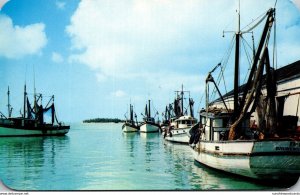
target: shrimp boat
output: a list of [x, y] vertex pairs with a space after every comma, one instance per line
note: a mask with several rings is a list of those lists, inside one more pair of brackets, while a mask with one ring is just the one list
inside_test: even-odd
[[171, 115], [172, 105], [170, 104], [166, 106], [165, 110], [166, 111], [162, 113], [163, 119], [162, 123], [160, 125], [161, 129], [161, 133], [164, 133], [167, 129], [168, 128], [171, 121]]
[[[54, 96], [51, 97], [47, 105], [44, 108], [41, 102], [42, 94], [38, 94], [34, 93], [34, 104], [32, 108], [28, 98], [26, 90], [26, 84], [24, 87], [24, 98], [23, 113], [21, 117], [11, 117], [12, 109], [9, 100], [9, 96], [10, 92], [8, 87], [8, 114], [7, 118], [1, 111], [0, 124], [0, 137], [26, 136], [53, 136], [64, 135], [68, 133], [70, 126], [66, 125], [65, 126], [62, 122], [58, 122], [55, 111], [54, 100]], [[50, 115], [51, 119], [49, 122], [45, 120], [47, 117], [45, 119], [44, 115], [47, 116], [47, 114]]]
[[[137, 121], [138, 120], [134, 121], [134, 119], [133, 115], [134, 115], [133, 107], [130, 103], [130, 119], [125, 122], [122, 127], [122, 131], [125, 132], [137, 132], [139, 129], [139, 127]], [[135, 113], [135, 117], [137, 120], [137, 117]]]
[[175, 91], [177, 97], [176, 98], [174, 102], [174, 111], [177, 117], [177, 118], [171, 120], [169, 126], [166, 130], [164, 134], [165, 141], [166, 140], [171, 142], [175, 142], [184, 144], [188, 144], [190, 138], [188, 133], [192, 126], [196, 124], [197, 120], [194, 116], [193, 107], [194, 103], [193, 99], [189, 97], [189, 109], [190, 113], [188, 115], [187, 110], [184, 113], [184, 104], [183, 106], [184, 98], [184, 94], [185, 92], [189, 93], [189, 91], [184, 91], [183, 88], [183, 84], [182, 86], [182, 90], [180, 91]]
[[[235, 68], [233, 98], [233, 108], [230, 108], [229, 99], [224, 99], [212, 75], [212, 73], [216, 68], [209, 72], [206, 82], [206, 108], [200, 112], [200, 122], [198, 127], [192, 133], [190, 142], [194, 152], [194, 156], [195, 160], [203, 164], [216, 169], [254, 179], [265, 180], [295, 181], [299, 178], [300, 172], [300, 145], [299, 132], [297, 129], [298, 116], [288, 115], [283, 115], [285, 107], [296, 106], [291, 104], [285, 105], [286, 99], [290, 94], [283, 95], [279, 93], [277, 87], [279, 83], [276, 79], [276, 71], [271, 67], [269, 56], [268, 45], [272, 26], [275, 21], [275, 8], [270, 8], [264, 16], [266, 20], [258, 46], [254, 54], [252, 62], [252, 67], [247, 82], [240, 88], [239, 83], [239, 43], [242, 33], [239, 28], [235, 35]], [[209, 104], [208, 100], [208, 96], [209, 83], [213, 83], [220, 97], [223, 106], [217, 107], [216, 104]], [[257, 125], [252, 119], [253, 115], [257, 115]], [[259, 22], [264, 22], [262, 18]]]
[[145, 114], [143, 120], [144, 120], [140, 127], [140, 132], [145, 133], [159, 132], [160, 128], [160, 126], [157, 122], [156, 124], [154, 117], [151, 117], [151, 108], [150, 104], [151, 102], [152, 101], [148, 100], [148, 107], [146, 104], [145, 109]]

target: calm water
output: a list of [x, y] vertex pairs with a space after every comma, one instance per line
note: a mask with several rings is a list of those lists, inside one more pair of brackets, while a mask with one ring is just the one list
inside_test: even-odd
[[21, 190], [198, 190], [227, 189], [234, 190], [251, 189], [256, 190], [269, 189], [273, 189], [273, 187], [260, 184], [238, 177], [216, 171], [198, 164], [194, 163], [192, 152], [188, 146], [169, 143], [163, 140], [163, 137], [157, 133], [148, 134], [130, 133], [124, 134], [121, 130], [121, 124], [72, 124], [70, 131], [66, 136], [60, 137], [4, 138], [0, 138], [0, 173], [2, 182], [12, 189]]

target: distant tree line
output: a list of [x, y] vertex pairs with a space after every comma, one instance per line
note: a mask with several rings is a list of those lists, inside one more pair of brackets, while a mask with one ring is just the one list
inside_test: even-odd
[[83, 121], [83, 123], [108, 123], [113, 122], [115, 123], [124, 122], [124, 120], [121, 120], [117, 118], [96, 118], [94, 119], [88, 119]]

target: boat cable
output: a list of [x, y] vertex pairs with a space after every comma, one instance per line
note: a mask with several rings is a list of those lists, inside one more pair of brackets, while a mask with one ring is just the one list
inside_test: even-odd
[[[223, 66], [222, 67], [220, 72], [217, 78], [217, 86], [221, 85], [220, 84], [222, 78], [223, 80], [223, 81], [225, 89], [225, 93], [227, 93], [226, 82], [224, 76], [224, 71], [226, 68], [226, 66], [228, 63], [234, 44], [235, 35], [233, 35], [231, 43], [228, 50], [225, 53], [221, 61]], [[242, 27], [241, 34], [247, 33], [251, 33], [253, 34], [252, 30], [257, 27], [260, 23], [262, 23], [267, 16], [266, 12], [265, 12], [259, 16], [250, 23], [243, 28]], [[214, 87], [211, 95], [212, 99], [216, 99], [215, 98], [217, 91], [215, 87]], [[256, 22], [253, 26], [249, 26], [255, 22]], [[245, 51], [245, 52], [248, 58], [248, 56], [246, 50]], [[249, 29], [245, 30], [244, 29], [246, 28], [249, 27]], [[224, 36], [224, 32], [226, 31], [223, 31], [223, 38]], [[241, 35], [243, 41], [244, 38]], [[248, 45], [250, 44], [246, 41], [246, 42]], [[250, 48], [252, 47], [250, 46], [249, 46]], [[223, 61], [224, 59], [224, 63]], [[254, 42], [254, 39], [253, 40]], [[245, 50], [245, 47], [244, 48]], [[249, 73], [249, 70], [248, 71]]]
[[0, 117], [3, 118], [7, 119], [7, 118], [0, 110]]
[[[274, 37], [273, 42], [273, 60], [272, 58], [273, 62], [273, 68], [277, 69], [277, 62], [278, 64], [277, 59], [277, 43], [276, 39], [277, 41], [276, 30], [276, 19], [275, 14], [277, 13], [274, 13], [274, 35], [273, 39]], [[274, 8], [276, 6], [277, 0], [276, 0]]]
[[[262, 23], [267, 16], [266, 12], [265, 12], [259, 16], [250, 23], [243, 28], [242, 27], [241, 32], [242, 34], [251, 32], [251, 31], [255, 28], [261, 23]], [[252, 26], [249, 25], [252, 25], [254, 22], [258, 21], [256, 20], [260, 20]], [[245, 30], [242, 29], [246, 29], [244, 28], [249, 27], [249, 29]]]
[[158, 115], [159, 114], [157, 109], [155, 107], [153, 103], [153, 99], [152, 102], [151, 100], [152, 106], [155, 112], [155, 114], [153, 118], [155, 118], [157, 114]]
[[[224, 75], [224, 70], [225, 70], [232, 52], [234, 45], [234, 35], [231, 40], [231, 44], [230, 45], [224, 54], [221, 60], [221, 70], [217, 78], [217, 86], [219, 86], [222, 78], [223, 78], [223, 82], [225, 91], [226, 94], [227, 92], [226, 81]], [[217, 89], [214, 87], [211, 94], [212, 99], [215, 99], [216, 93], [217, 93]]]
[[[54, 95], [45, 95], [41, 93], [35, 93], [35, 95], [42, 95], [44, 97], [48, 97], [50, 98]], [[27, 95], [34, 95], [34, 93], [28, 93], [27, 91]]]
[[[241, 36], [242, 43], [245, 54], [249, 64], [249, 67], [245, 76], [243, 83], [245, 83], [246, 79], [248, 78], [248, 74], [250, 73], [252, 61], [249, 53], [246, 47], [247, 46], [248, 46], [252, 49], [248, 42], [247, 42], [243, 36]], [[246, 46], [245, 44], [246, 42]]]
[[[199, 105], [198, 106], [198, 110], [197, 108], [199, 114], [200, 112], [200, 108], [203, 98], [205, 94], [206, 93], [203, 93], [200, 99]], [[202, 109], [201, 108], [201, 110], [202, 110]]]

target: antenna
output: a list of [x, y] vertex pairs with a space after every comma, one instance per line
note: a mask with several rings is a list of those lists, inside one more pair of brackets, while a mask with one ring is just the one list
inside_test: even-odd
[[27, 65], [26, 63], [25, 72], [25, 79], [24, 83], [26, 86], [27, 76]]
[[239, 0], [239, 4], [238, 15], [238, 29], [237, 33], [240, 33], [240, 0]]
[[275, 0], [274, 9], [276, 7], [277, 1], [278, 0]]

